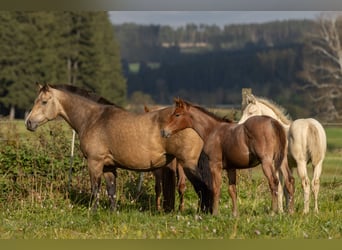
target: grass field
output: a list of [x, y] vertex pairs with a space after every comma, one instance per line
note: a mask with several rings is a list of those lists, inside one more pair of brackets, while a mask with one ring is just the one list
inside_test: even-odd
[[109, 212], [105, 190], [101, 191], [101, 206], [96, 213], [89, 210], [90, 184], [85, 162], [80, 153], [77, 144], [71, 182], [69, 182], [69, 154], [71, 142], [71, 131], [63, 121], [52, 122], [40, 128], [34, 133], [27, 132], [22, 121], [18, 122], [0, 122], [0, 239], [7, 239], [208, 239], [341, 239], [342, 229], [342, 128], [326, 128], [328, 139], [328, 149], [321, 178], [321, 187], [319, 199], [320, 213], [315, 215], [312, 211], [307, 215], [303, 215], [303, 192], [296, 174], [295, 215], [283, 214], [270, 215], [271, 198], [266, 180], [259, 167], [252, 170], [251, 175], [246, 171], [239, 171], [238, 194], [239, 217], [235, 218], [231, 216], [231, 202], [228, 195], [226, 176], [224, 179], [220, 203], [220, 214], [215, 217], [208, 214], [197, 213], [197, 198], [192, 187], [188, 181], [185, 202], [185, 211], [168, 213], [156, 211], [154, 203], [154, 180], [152, 174], [145, 175], [142, 192], [138, 194], [136, 188], [138, 173], [119, 169], [117, 186], [118, 208], [113, 214]]

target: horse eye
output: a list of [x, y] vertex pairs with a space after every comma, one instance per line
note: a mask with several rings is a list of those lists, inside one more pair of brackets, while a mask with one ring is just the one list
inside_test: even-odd
[[181, 114], [177, 113], [176, 112], [175, 117], [179, 117], [180, 115]]
[[42, 101], [42, 105], [46, 105], [47, 103], [47, 101]]

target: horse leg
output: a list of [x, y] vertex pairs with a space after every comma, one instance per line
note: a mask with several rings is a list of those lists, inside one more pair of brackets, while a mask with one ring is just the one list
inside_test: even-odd
[[[285, 187], [285, 191], [286, 203], [289, 213], [292, 214], [294, 211], [294, 189], [295, 191], [294, 183], [294, 178], [292, 174], [292, 171], [289, 166], [288, 163], [287, 157], [285, 157], [282, 162], [280, 168], [281, 172], [281, 176], [283, 179]], [[280, 186], [283, 186], [281, 185], [283, 184], [279, 183]], [[278, 192], [278, 197], [280, 196]], [[280, 191], [283, 192], [283, 189]], [[282, 198], [282, 193], [281, 196]]]
[[301, 184], [303, 189], [304, 195], [304, 208], [303, 213], [306, 214], [309, 212], [310, 186], [310, 181], [308, 177], [307, 170], [307, 164], [305, 160], [297, 160], [297, 171], [299, 176], [301, 180]]
[[220, 193], [222, 181], [222, 164], [220, 163], [216, 163], [218, 164], [210, 164], [210, 168], [212, 177], [212, 190], [213, 194], [212, 209], [212, 214], [214, 215], [218, 215], [219, 211], [219, 203]]
[[[283, 176], [280, 172], [280, 175], [278, 170], [277, 175], [278, 179], [279, 177], [278, 192], [278, 209], [279, 213], [283, 213], [283, 196], [284, 192], [283, 185]], [[285, 195], [286, 197], [288, 196], [286, 195]]]
[[320, 185], [320, 177], [322, 170], [322, 165], [323, 161], [322, 159], [319, 163], [314, 166], [314, 169], [312, 183], [312, 188], [314, 196], [315, 205], [314, 206], [314, 210], [317, 214], [318, 212], [318, 196]]
[[104, 177], [106, 181], [107, 193], [110, 203], [110, 210], [113, 211], [116, 209], [116, 169], [112, 169], [112, 170], [104, 172]]
[[161, 199], [162, 181], [162, 169], [160, 168], [153, 171], [153, 175], [155, 176], [155, 190], [156, 198], [155, 203], [156, 201], [156, 207], [157, 211], [160, 211], [161, 209]]
[[94, 212], [96, 211], [98, 206], [99, 200], [99, 193], [101, 182], [101, 176], [103, 172], [103, 167], [102, 163], [95, 160], [88, 160], [88, 169], [90, 177], [91, 187], [92, 192], [91, 195], [91, 199], [90, 203], [92, 203], [92, 208]]
[[229, 182], [228, 191], [232, 201], [232, 213], [234, 217], [236, 217], [238, 216], [237, 203], [237, 199], [236, 182], [236, 169], [228, 169], [228, 178]]
[[177, 187], [178, 185], [179, 200], [180, 198], [179, 205], [179, 211], [183, 211], [184, 209], [184, 195], [186, 188], [186, 178], [183, 167], [178, 163], [177, 164], [177, 172], [178, 182]]
[[278, 190], [279, 180], [273, 168], [271, 160], [262, 160], [262, 168], [264, 173], [268, 180], [268, 183], [270, 188], [272, 199], [272, 210], [273, 212], [277, 212], [278, 208]]

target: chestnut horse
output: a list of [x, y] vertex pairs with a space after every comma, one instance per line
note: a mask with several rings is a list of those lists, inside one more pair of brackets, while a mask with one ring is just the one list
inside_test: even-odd
[[293, 121], [285, 114], [285, 110], [271, 101], [264, 98], [256, 97], [252, 95], [248, 95], [246, 98], [247, 102], [239, 122], [242, 123], [250, 117], [258, 115], [267, 115], [279, 121], [284, 128], [288, 135], [288, 153], [289, 165], [291, 169], [297, 167], [297, 173], [301, 180], [302, 187], [304, 191], [304, 206], [303, 213], [305, 214], [309, 212], [310, 195], [310, 180], [308, 176], [307, 164], [311, 162], [313, 167], [313, 175], [311, 185], [314, 196], [314, 211], [318, 214], [318, 196], [320, 185], [320, 174], [321, 176], [323, 162], [325, 157], [327, 144], [325, 131], [322, 125], [316, 120], [312, 118], [298, 119]]
[[[245, 123], [240, 125], [219, 117], [211, 113], [202, 107], [193, 105], [180, 99], [175, 100], [176, 107], [168, 122], [164, 127], [161, 132], [163, 136], [172, 138], [173, 133], [176, 135], [184, 129], [189, 128], [193, 128], [204, 141], [204, 146], [203, 151], [207, 156], [212, 178], [212, 186], [213, 198], [211, 211], [214, 215], [218, 213], [220, 191], [222, 179], [222, 168], [228, 171], [229, 186], [228, 190], [232, 201], [232, 212], [235, 217], [237, 213], [236, 173], [236, 169], [242, 169], [254, 167], [261, 163], [263, 171], [267, 178], [272, 197], [272, 209], [275, 213], [278, 209], [278, 199], [277, 195], [279, 180], [277, 176], [280, 170], [284, 178], [285, 184], [290, 198], [289, 213], [293, 211], [294, 180], [288, 167], [286, 154], [287, 154], [286, 134], [283, 128], [277, 121], [272, 118], [264, 116], [258, 116], [248, 119]], [[273, 169], [273, 161], [276, 165]]]
[[175, 158], [181, 163], [188, 178], [193, 185], [202, 202], [205, 203], [203, 194], [207, 192], [207, 186], [202, 180], [206, 173], [199, 173], [197, 166], [198, 160], [204, 143], [197, 134], [190, 129], [172, 138], [164, 139], [160, 133], [161, 125], [169, 116], [172, 112], [172, 107], [141, 114], [134, 114], [114, 105], [107, 105], [98, 103], [84, 96], [81, 89], [67, 85], [53, 86], [45, 85], [40, 87], [39, 92], [32, 109], [25, 121], [26, 128], [31, 131], [35, 131], [39, 126], [60, 116], [77, 132], [80, 142], [80, 148], [88, 163], [88, 169], [90, 177], [93, 202], [93, 210], [97, 208], [99, 197], [98, 197], [102, 174], [105, 175], [111, 210], [115, 208], [115, 168], [121, 168], [138, 171], [152, 171], [165, 166]]

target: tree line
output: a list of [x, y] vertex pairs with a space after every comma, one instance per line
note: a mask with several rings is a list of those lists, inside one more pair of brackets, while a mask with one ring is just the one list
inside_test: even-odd
[[31, 107], [37, 92], [35, 82], [56, 84], [61, 83], [67, 83], [93, 90], [106, 98], [119, 104], [124, 104], [126, 100], [126, 82], [121, 69], [121, 57], [118, 45], [115, 39], [112, 25], [106, 12], [90, 12], [78, 11], [74, 12], [58, 11], [0, 11], [0, 111], [0, 115], [22, 118]]
[[129, 62], [136, 61], [153, 61], [163, 59], [165, 51], [170, 47], [170, 50], [178, 48], [185, 44], [189, 46], [204, 45], [206, 50], [214, 51], [212, 50], [228, 49], [232, 50], [258, 46], [259, 47], [270, 47], [300, 42], [304, 39], [305, 32], [312, 30], [315, 24], [312, 20], [290, 20], [286, 21], [278, 21], [261, 24], [239, 24], [225, 25], [222, 29], [219, 25], [194, 24], [190, 23], [184, 26], [174, 28], [167, 25], [141, 25], [133, 23], [126, 23], [114, 26], [117, 37], [121, 47], [122, 57]]
[[[114, 26], [120, 46], [128, 89], [128, 96], [166, 104], [171, 103], [174, 96], [181, 96], [195, 102], [211, 106], [222, 104], [241, 104], [241, 88], [250, 87], [256, 95], [267, 97], [285, 107], [294, 118], [322, 115], [322, 119], [333, 120], [337, 118], [318, 112], [317, 107], [325, 105], [323, 101], [317, 102], [318, 98], [313, 98], [313, 92], [306, 87], [307, 81], [304, 76], [306, 62], [313, 63], [312, 57], [308, 50], [311, 34], [319, 34], [321, 24], [316, 20], [288, 20], [257, 24], [241, 24], [227, 25], [222, 28], [215, 25], [201, 25], [189, 24], [183, 27], [173, 28], [169, 26], [147, 25], [141, 25], [130, 23]], [[139, 63], [138, 70], [132, 70], [132, 63]], [[337, 109], [342, 109], [337, 100], [333, 103]], [[342, 28], [338, 26], [339, 30], [342, 34]]]

